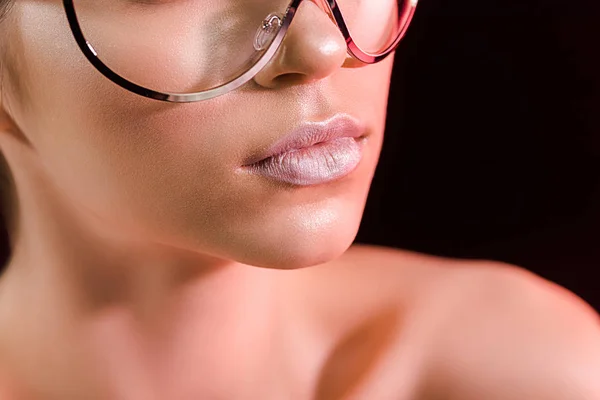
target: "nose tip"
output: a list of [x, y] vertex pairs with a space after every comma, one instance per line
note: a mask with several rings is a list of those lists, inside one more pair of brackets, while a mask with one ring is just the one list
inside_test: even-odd
[[299, 8], [278, 51], [265, 67], [253, 78], [257, 84], [271, 89], [313, 82], [328, 77], [344, 64], [347, 57], [347, 47], [344, 37], [325, 11], [312, 1], [305, 1]]

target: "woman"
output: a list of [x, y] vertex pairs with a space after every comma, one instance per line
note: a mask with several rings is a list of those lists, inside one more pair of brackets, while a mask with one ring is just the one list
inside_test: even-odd
[[5, 15], [1, 27], [2, 71], [0, 143], [10, 184], [4, 198], [12, 253], [0, 285], [0, 347], [2, 399], [143, 399], [395, 399], [600, 399], [600, 332], [597, 315], [583, 302], [565, 290], [513, 266], [487, 262], [449, 260], [378, 247], [352, 246], [382, 143], [393, 50], [407, 27], [416, 4], [381, 0], [358, 1], [202, 0], [0, 0]]

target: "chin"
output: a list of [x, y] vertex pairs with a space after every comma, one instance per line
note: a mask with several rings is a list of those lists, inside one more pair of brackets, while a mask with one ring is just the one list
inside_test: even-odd
[[349, 237], [334, 236], [324, 240], [315, 241], [310, 239], [304, 242], [286, 243], [282, 245], [278, 245], [270, 246], [264, 243], [247, 243], [246, 247], [237, 253], [236, 261], [246, 265], [262, 268], [285, 270], [293, 270], [311, 267], [321, 265], [334, 260], [338, 258], [344, 254], [352, 244], [356, 235]]
[[225, 235], [228, 240], [219, 243], [224, 257], [251, 266], [273, 269], [299, 269], [323, 264], [336, 259], [344, 254], [353, 243], [359, 229], [364, 203], [350, 205], [332, 200], [327, 206], [299, 207], [295, 210], [288, 210], [287, 214], [273, 217], [261, 224], [253, 224], [251, 229], [230, 231]]

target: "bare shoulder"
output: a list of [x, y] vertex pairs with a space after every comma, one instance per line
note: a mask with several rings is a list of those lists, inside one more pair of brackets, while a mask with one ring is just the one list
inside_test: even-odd
[[587, 400], [600, 399], [600, 317], [591, 306], [569, 291], [522, 268], [497, 262], [475, 261], [453, 268], [421, 302], [424, 318], [429, 322], [426, 336], [430, 345], [422, 387], [422, 399], [501, 400], [539, 399], [544, 400]]
[[311, 308], [321, 313], [320, 320], [341, 334], [372, 331], [378, 345], [368, 345], [368, 340], [355, 341], [351, 351], [358, 354], [362, 345], [365, 354], [372, 354], [375, 347], [379, 356], [364, 373], [371, 377], [353, 399], [386, 398], [420, 400], [600, 400], [600, 318], [593, 308], [571, 292], [520, 267], [493, 261], [449, 259], [378, 246], [355, 245], [339, 260], [308, 273], [312, 295], [315, 302]]
[[388, 351], [388, 368], [377, 373], [382, 377], [387, 375], [388, 384], [408, 376], [414, 378], [410, 393], [402, 398], [434, 400], [600, 400], [600, 317], [593, 308], [571, 292], [520, 267], [494, 261], [449, 259], [382, 247], [361, 245], [352, 247], [347, 253], [340, 268], [345, 273], [335, 273], [335, 266], [329, 271], [334, 276], [349, 277], [340, 281], [349, 304], [358, 309], [351, 299], [358, 298], [361, 305], [371, 303], [363, 315], [371, 315], [391, 304], [400, 323]]

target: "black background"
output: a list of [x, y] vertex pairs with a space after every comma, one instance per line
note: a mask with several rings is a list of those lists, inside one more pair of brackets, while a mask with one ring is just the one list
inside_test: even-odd
[[450, 257], [494, 259], [519, 265], [568, 288], [600, 310], [600, 241], [596, 231], [600, 224], [600, 93], [600, 63], [598, 57], [600, 30], [600, 2], [588, 0], [451, 0], [421, 0], [408, 34], [398, 50], [389, 108], [388, 128], [381, 158], [357, 241], [390, 246]]

